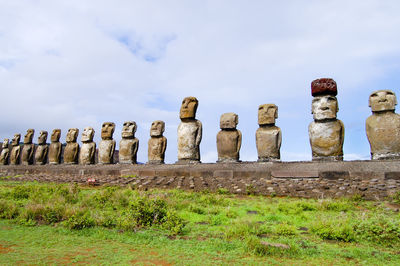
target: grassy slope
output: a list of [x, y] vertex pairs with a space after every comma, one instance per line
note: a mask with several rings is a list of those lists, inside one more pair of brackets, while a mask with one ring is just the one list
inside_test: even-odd
[[[140, 192], [141, 196], [163, 198], [187, 223], [180, 235], [171, 235], [171, 232], [156, 225], [149, 228], [137, 227], [135, 231], [118, 228], [105, 228], [98, 222], [96, 227], [79, 230], [71, 230], [65, 227], [63, 222], [56, 222], [51, 225], [29, 226], [18, 224], [27, 224], [22, 219], [0, 220], [0, 264], [59, 264], [72, 263], [162, 265], [175, 264], [198, 265], [235, 264], [289, 264], [304, 265], [339, 264], [372, 264], [399, 265], [400, 261], [398, 232], [387, 230], [388, 237], [384, 238], [366, 238], [371, 236], [370, 226], [361, 230], [354, 226], [361, 223], [372, 224], [399, 220], [399, 214], [392, 211], [383, 203], [345, 200], [311, 200], [284, 198], [273, 198], [254, 196], [239, 197], [232, 195], [193, 193], [173, 190]], [[104, 188], [97, 189], [79, 188], [77, 204], [81, 207], [91, 203], [90, 213], [94, 217], [98, 217], [107, 204], [93, 204], [105, 192]], [[17, 183], [0, 182], [0, 199], [18, 202], [19, 206], [35, 203], [38, 204], [45, 199], [47, 205], [49, 194], [21, 199], [12, 199]], [[121, 199], [121, 194], [133, 198], [132, 190], [119, 188], [108, 194], [110, 202], [113, 198]], [[260, 241], [289, 245], [290, 249], [270, 248], [260, 245]], [[23, 184], [33, 189], [56, 188], [60, 185], [31, 184]], [[60, 202], [58, 195], [54, 202]], [[337, 237], [340, 241], [328, 239]]]

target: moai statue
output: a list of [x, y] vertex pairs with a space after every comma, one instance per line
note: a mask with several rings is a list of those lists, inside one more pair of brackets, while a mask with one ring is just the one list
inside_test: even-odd
[[60, 164], [61, 160], [61, 156], [62, 144], [59, 142], [61, 134], [61, 129], [54, 129], [51, 135], [51, 143], [49, 149], [49, 164]]
[[165, 122], [164, 122], [160, 120], [157, 120], [152, 123], [150, 131], [150, 135], [151, 137], [148, 142], [148, 163], [151, 164], [163, 164], [164, 162], [166, 146], [167, 146], [167, 141], [166, 137], [162, 136], [165, 129]]
[[371, 149], [371, 156], [372, 160], [389, 159], [400, 159], [400, 115], [395, 113], [395, 107], [397, 104], [397, 100], [395, 94], [389, 90], [380, 90], [372, 93], [369, 98], [369, 107], [371, 107], [372, 115], [366, 119], [366, 131]]
[[2, 148], [0, 156], [0, 165], [7, 165], [8, 163], [10, 153], [9, 146], [9, 139], [7, 138], [5, 138], [2, 144]]
[[24, 137], [24, 143], [21, 154], [21, 163], [24, 165], [29, 165], [33, 164], [33, 160], [34, 150], [35, 145], [31, 142], [33, 141], [34, 129], [28, 129], [26, 134]]
[[280, 150], [282, 139], [281, 129], [275, 125], [275, 121], [278, 117], [278, 107], [274, 104], [264, 104], [259, 106], [258, 111], [258, 121], [259, 127], [256, 132], [256, 143], [258, 154], [258, 162], [279, 161], [280, 159]]
[[115, 148], [116, 143], [113, 139], [113, 135], [115, 128], [115, 123], [111, 122], [106, 122], [102, 124], [101, 137], [102, 139], [99, 144], [98, 159], [98, 163], [101, 164], [114, 164], [113, 159]]
[[344, 128], [343, 122], [335, 118], [339, 109], [337, 99], [335, 96], [337, 95], [337, 86], [335, 80], [328, 78], [321, 78], [313, 81], [311, 85], [313, 98], [312, 105], [312, 112], [314, 120], [309, 126], [309, 135], [312, 152], [313, 161], [323, 160], [324, 161], [343, 161], [343, 156]]
[[64, 157], [64, 163], [67, 164], [77, 164], [78, 162], [78, 156], [80, 148], [78, 143], [77, 142], [77, 138], [79, 133], [79, 129], [75, 128], [70, 128], [67, 133], [66, 140], [67, 143], [65, 147], [64, 154], [63, 159]]
[[136, 164], [137, 162], [137, 153], [139, 145], [139, 141], [136, 137], [135, 139], [135, 134], [137, 127], [136, 123], [133, 121], [126, 121], [128, 122], [124, 122], [121, 135], [122, 135], [122, 138], [120, 142], [119, 149], [119, 163], [122, 164]]
[[196, 112], [198, 105], [198, 100], [194, 97], [187, 97], [183, 100], [180, 111], [180, 116], [181, 122], [178, 127], [177, 133], [178, 137], [178, 164], [193, 163], [200, 163], [200, 144], [202, 136], [202, 123], [198, 120], [195, 119]]
[[11, 146], [12, 144], [12, 146], [10, 158], [10, 164], [13, 165], [18, 165], [20, 162], [20, 154], [21, 150], [20, 141], [21, 135], [19, 134], [15, 134], [12, 140]]
[[79, 164], [84, 165], [94, 164], [95, 163], [96, 143], [92, 141], [95, 133], [94, 129], [91, 127], [86, 127], [82, 133], [81, 142], [82, 140], [82, 146], [80, 150], [79, 157]]
[[238, 122], [238, 115], [234, 113], [225, 113], [221, 115], [220, 121], [220, 125], [221, 131], [218, 132], [216, 140], [217, 145], [218, 157], [218, 162], [239, 162], [239, 153], [241, 146], [242, 139], [242, 135], [240, 131], [236, 129]]
[[46, 164], [47, 160], [48, 150], [48, 146], [46, 142], [47, 140], [48, 132], [46, 131], [41, 131], [39, 136], [38, 139], [38, 144], [36, 148], [35, 155], [35, 160], [36, 164], [42, 164], [40, 165]]

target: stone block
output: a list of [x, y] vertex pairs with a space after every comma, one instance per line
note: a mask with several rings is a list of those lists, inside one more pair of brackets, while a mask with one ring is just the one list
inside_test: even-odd
[[400, 180], [400, 172], [385, 172], [385, 180], [391, 179], [396, 180]]
[[319, 172], [319, 178], [328, 179], [335, 179], [333, 180], [340, 179], [346, 179], [350, 177], [350, 175], [348, 171], [321, 171], [323, 172]]
[[275, 178], [318, 178], [319, 176], [318, 171], [291, 171], [279, 170], [277, 171], [273, 171], [271, 172], [271, 176]]
[[217, 170], [215, 171], [214, 172], [213, 177], [229, 178], [233, 178], [233, 171], [231, 170]]

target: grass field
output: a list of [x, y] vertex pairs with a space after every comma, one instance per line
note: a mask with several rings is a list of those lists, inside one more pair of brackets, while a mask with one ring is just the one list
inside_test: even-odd
[[5, 182], [0, 180], [0, 264], [121, 264], [144, 265], [263, 265], [267, 264], [310, 265], [362, 264], [367, 265], [400, 265], [400, 234], [399, 195], [385, 202], [364, 201], [359, 197], [335, 200], [327, 199], [322, 200], [232, 195], [223, 190], [218, 193], [203, 193], [174, 190], [161, 190], [139, 191], [126, 187], [89, 187], [74, 185]]

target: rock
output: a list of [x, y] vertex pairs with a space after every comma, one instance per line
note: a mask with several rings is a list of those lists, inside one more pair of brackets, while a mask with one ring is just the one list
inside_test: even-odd
[[33, 163], [34, 145], [32, 142], [34, 133], [34, 129], [28, 129], [26, 134], [24, 137], [24, 143], [21, 154], [21, 164], [26, 165], [30, 165]]
[[119, 150], [119, 163], [122, 164], [136, 164], [137, 162], [137, 153], [139, 145], [139, 141], [136, 137], [135, 139], [135, 134], [137, 127], [136, 122], [132, 121], [126, 121], [128, 122], [124, 122], [122, 131], [121, 136], [122, 134], [122, 140], [120, 141]]
[[285, 244], [275, 243], [271, 243], [263, 241], [261, 241], [261, 244], [268, 247], [272, 247], [284, 249], [290, 249], [290, 246]]
[[163, 133], [165, 129], [165, 122], [160, 120], [157, 120], [152, 123], [150, 131], [150, 135], [151, 137], [148, 142], [148, 163], [151, 164], [162, 164], [164, 163], [165, 153], [167, 145], [167, 140], [163, 135]]
[[49, 152], [48, 156], [49, 164], [60, 164], [61, 160], [61, 155], [62, 145], [59, 141], [61, 134], [61, 129], [55, 129], [52, 131], [51, 138], [51, 143], [49, 148]]
[[115, 123], [111, 122], [104, 122], [102, 126], [101, 133], [101, 137], [102, 139], [99, 144], [98, 157], [98, 163], [101, 164], [113, 164], [114, 153], [116, 144], [115, 140], [113, 140], [113, 134], [115, 130]]
[[47, 160], [48, 150], [48, 145], [46, 144], [48, 133], [47, 131], [41, 131], [39, 136], [38, 139], [38, 146], [36, 147], [35, 156], [35, 163], [41, 165], [46, 164]]
[[2, 149], [0, 155], [0, 165], [7, 165], [8, 163], [10, 153], [9, 146], [9, 139], [7, 138], [5, 138], [2, 144]]
[[66, 139], [66, 143], [67, 143], [64, 150], [64, 163], [67, 164], [77, 164], [78, 162], [79, 151], [80, 149], [79, 145], [76, 141], [79, 133], [79, 129], [75, 128], [70, 128], [67, 133]]
[[236, 129], [238, 122], [238, 115], [233, 113], [226, 113], [221, 115], [220, 121], [220, 125], [221, 131], [218, 132], [217, 136], [217, 140], [218, 162], [235, 162], [239, 161], [239, 154], [241, 146], [242, 136], [241, 132]]
[[82, 146], [79, 153], [79, 164], [84, 165], [94, 164], [95, 162], [96, 143], [92, 141], [95, 133], [94, 129], [91, 127], [86, 127], [82, 133], [81, 142], [82, 140]]

